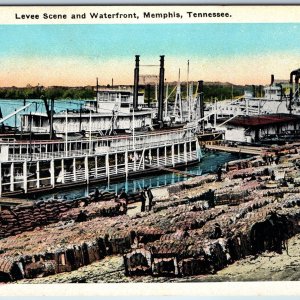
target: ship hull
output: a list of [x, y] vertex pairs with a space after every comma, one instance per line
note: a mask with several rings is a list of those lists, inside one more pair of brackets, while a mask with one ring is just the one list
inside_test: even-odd
[[35, 141], [29, 144], [29, 142], [0, 143], [3, 155], [0, 164], [1, 179], [0, 196], [21, 196], [68, 188], [102, 182], [108, 183], [165, 171], [164, 168], [176, 168], [198, 163], [201, 157], [201, 152], [197, 139], [192, 130], [183, 129], [136, 135], [133, 140], [131, 136], [107, 137], [94, 140], [93, 139], [66, 141]]

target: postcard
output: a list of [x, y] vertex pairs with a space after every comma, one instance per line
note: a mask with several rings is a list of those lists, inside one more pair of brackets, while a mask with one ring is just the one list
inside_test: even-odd
[[88, 296], [92, 295], [209, 296], [299, 295], [300, 197], [300, 99], [299, 95], [300, 61], [300, 6], [161, 5], [136, 6], [1, 6], [0, 11], [0, 268], [1, 295], [49, 295]]

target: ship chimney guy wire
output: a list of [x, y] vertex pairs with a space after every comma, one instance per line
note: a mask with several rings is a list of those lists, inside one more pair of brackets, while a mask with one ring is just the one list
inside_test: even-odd
[[167, 82], [166, 86], [166, 90], [165, 103], [165, 118], [167, 118], [168, 110], [168, 105], [169, 91], [169, 85]]
[[215, 99], [214, 107], [215, 105], [214, 123], [214, 128], [216, 128], [217, 118], [217, 98], [215, 97], [214, 101]]
[[89, 120], [89, 154], [91, 154], [92, 150], [92, 114], [90, 109]]
[[178, 76], [178, 80], [176, 88], [176, 92], [174, 104], [174, 111], [173, 113], [176, 118], [176, 116], [177, 104], [178, 106], [179, 113], [180, 119], [181, 124], [183, 120], [182, 115], [182, 107], [181, 90], [180, 73], [180, 67], [179, 69]]
[[65, 112], [65, 120], [66, 124], [65, 129], [65, 155], [67, 158], [68, 152], [68, 108]]
[[188, 110], [188, 121], [191, 121], [190, 117], [191, 115], [190, 101], [189, 94], [189, 59], [187, 62], [187, 95], [186, 95]]
[[132, 131], [133, 145], [133, 149], [135, 149], [135, 116], [134, 111], [135, 111], [133, 106], [133, 116], [132, 127]]
[[189, 83], [189, 99], [190, 115], [190, 120], [191, 122], [194, 118], [193, 117], [193, 110], [192, 108], [194, 104], [193, 101], [194, 103], [193, 99], [194, 101], [193, 94], [193, 83], [194, 85], [193, 80], [190, 85]]
[[30, 103], [16, 110], [12, 113], [8, 115], [0, 120], [0, 124], [2, 123], [16, 114], [23, 110], [24, 110], [33, 104], [34, 103]]
[[99, 94], [99, 87], [98, 76], [96, 79], [96, 113], [98, 112], [98, 108], [99, 98], [98, 100]]

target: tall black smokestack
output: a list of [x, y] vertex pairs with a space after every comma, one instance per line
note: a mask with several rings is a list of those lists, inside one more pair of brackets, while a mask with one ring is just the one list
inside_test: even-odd
[[135, 62], [134, 79], [134, 83], [133, 100], [133, 108], [136, 109], [137, 109], [138, 105], [138, 95], [139, 77], [139, 59], [140, 55], [136, 55], [135, 58]]
[[255, 99], [256, 95], [256, 86], [254, 85], [252, 85], [253, 96]]
[[160, 58], [160, 66], [159, 81], [158, 106], [158, 121], [162, 122], [163, 120], [163, 104], [164, 86], [164, 55], [161, 55]]
[[151, 104], [150, 95], [150, 84], [147, 84], [147, 96], [148, 106], [150, 109]]
[[271, 77], [271, 81], [270, 85], [272, 86], [274, 82], [274, 75], [272, 73]]
[[290, 113], [291, 113], [292, 104], [293, 94], [293, 76], [295, 73], [295, 71], [292, 71], [290, 74], [290, 82], [289, 80], [290, 85], [290, 89], [289, 102], [288, 108]]
[[290, 74], [290, 82], [289, 80], [290, 86], [290, 96], [288, 108], [290, 113], [292, 113], [292, 109], [293, 95], [293, 78], [295, 75], [295, 81], [296, 83], [300, 80], [296, 78], [298, 77], [299, 79], [300, 73], [300, 69], [297, 69], [293, 71]]
[[53, 139], [54, 135], [53, 123], [54, 107], [54, 98], [51, 98], [51, 109], [50, 114], [51, 112], [50, 119], [50, 139]]
[[297, 74], [295, 77], [295, 87], [296, 91], [295, 95], [296, 99], [297, 100], [299, 96], [299, 92], [298, 88], [299, 84], [299, 78], [300, 74]]
[[99, 92], [99, 87], [98, 76], [96, 79], [96, 101], [97, 99], [96, 104], [96, 112], [98, 112], [98, 100], [99, 94], [98, 96]]
[[261, 85], [259, 85], [259, 97], [263, 97], [263, 86]]

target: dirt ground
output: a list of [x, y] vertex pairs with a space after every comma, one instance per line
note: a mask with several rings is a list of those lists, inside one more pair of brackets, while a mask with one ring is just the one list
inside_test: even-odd
[[285, 251], [281, 254], [270, 252], [266, 252], [256, 257], [250, 256], [242, 260], [238, 261], [215, 274], [211, 275], [205, 275], [180, 278], [170, 278], [145, 276], [141, 277], [126, 277], [124, 274], [123, 260], [122, 256], [116, 256], [108, 257], [100, 261], [84, 267], [72, 272], [59, 274], [43, 278], [38, 278], [30, 280], [22, 280], [18, 282], [19, 284], [26, 283], [105, 283], [132, 282], [197, 282], [241, 281], [295, 281], [300, 280], [300, 233], [288, 241], [288, 253]]

